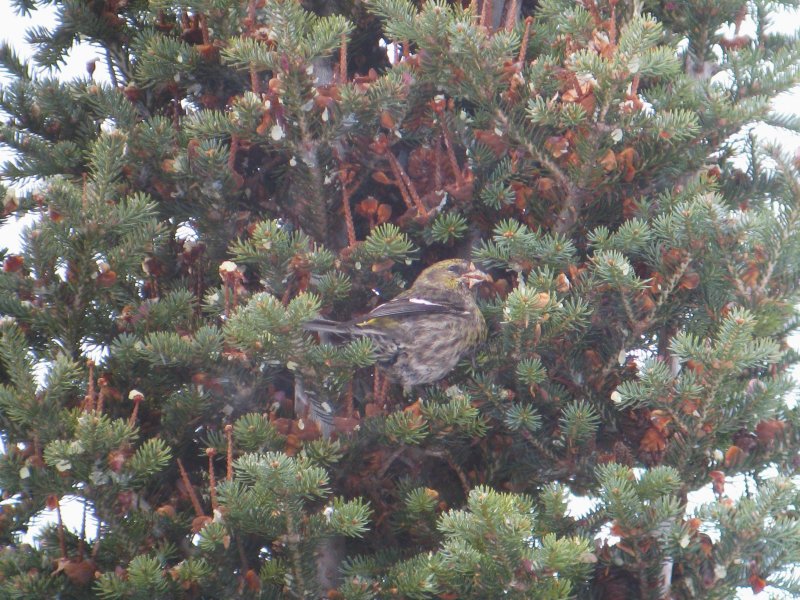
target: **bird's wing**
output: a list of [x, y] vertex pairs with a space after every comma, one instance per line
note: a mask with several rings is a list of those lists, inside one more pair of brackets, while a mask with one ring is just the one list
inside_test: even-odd
[[317, 318], [306, 322], [301, 326], [306, 330], [324, 333], [345, 334], [349, 333], [350, 327], [348, 323], [342, 323], [322, 318]]
[[361, 327], [372, 323], [378, 319], [389, 317], [401, 317], [422, 314], [439, 314], [462, 315], [468, 314], [467, 308], [462, 298], [458, 296], [450, 297], [429, 297], [421, 298], [411, 293], [405, 293], [377, 307], [355, 323], [356, 327]]
[[303, 328], [309, 331], [342, 335], [368, 335], [372, 333], [382, 334], [386, 332], [384, 328], [386, 324], [382, 319], [400, 319], [417, 315], [430, 315], [437, 314], [468, 317], [471, 313], [470, 308], [465, 299], [457, 294], [443, 293], [438, 290], [425, 290], [423, 294], [418, 294], [416, 290], [411, 289], [385, 303], [378, 306], [370, 312], [360, 317], [347, 322], [338, 322], [320, 318], [314, 319], [303, 324]]

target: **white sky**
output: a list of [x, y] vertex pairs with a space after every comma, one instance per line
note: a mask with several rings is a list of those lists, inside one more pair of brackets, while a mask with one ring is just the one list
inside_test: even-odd
[[[16, 15], [6, 0], [0, 0], [0, 39], [9, 42], [22, 57], [29, 57], [33, 52], [24, 42], [25, 30], [32, 25], [43, 25], [49, 28], [54, 22], [54, 13], [50, 6], [33, 13], [33, 18], [24, 18]], [[72, 50], [66, 62], [59, 70], [60, 77], [67, 79], [83, 78], [87, 76], [86, 64], [95, 59], [98, 63], [93, 78], [104, 82], [108, 81], [101, 51], [85, 43]], [[756, 128], [759, 136], [780, 142], [787, 150], [796, 151], [800, 148], [800, 136], [761, 125]], [[20, 232], [22, 223], [12, 221], [0, 226], [0, 248], [4, 247], [13, 252], [20, 252]], [[77, 499], [66, 499], [62, 504], [62, 512], [66, 525], [78, 532], [81, 523], [82, 505]], [[800, 86], [790, 92], [783, 94], [775, 100], [773, 106], [779, 112], [800, 114]], [[774, 20], [774, 29], [786, 33], [796, 32], [800, 27], [800, 13], [787, 13]], [[700, 503], [714, 500], [708, 488], [692, 494], [689, 502]], [[592, 505], [576, 497], [571, 507], [573, 514], [581, 514]], [[729, 496], [736, 497], [742, 493], [743, 485], [730, 481], [725, 485]], [[40, 524], [52, 522], [56, 519], [53, 511], [43, 511], [35, 521]], [[743, 590], [737, 597], [745, 600], [755, 597], [749, 590]], [[86, 525], [89, 539], [93, 536], [95, 525], [91, 522]], [[9, 155], [5, 150], [0, 149], [0, 161], [7, 160]], [[24, 539], [28, 542], [32, 541], [35, 531], [35, 526]], [[0, 87], [7, 79], [0, 71]], [[746, 24], [742, 33], [748, 33]], [[800, 343], [794, 343], [795, 347], [799, 347]]]

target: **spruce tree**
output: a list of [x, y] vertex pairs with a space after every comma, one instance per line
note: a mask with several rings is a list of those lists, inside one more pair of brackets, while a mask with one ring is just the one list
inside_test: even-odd
[[[33, 214], [20, 255], [4, 252], [0, 288], [0, 491], [0, 598], [578, 599], [730, 599], [742, 589], [800, 595], [799, 417], [788, 369], [799, 360], [786, 339], [796, 329], [800, 256], [800, 163], [754, 135], [757, 121], [796, 131], [800, 121], [770, 110], [771, 100], [797, 83], [800, 46], [794, 38], [771, 33], [770, 20], [797, 1], [510, 0], [506, 1], [314, 0], [13, 0], [21, 12], [56, 6], [57, 26], [27, 33], [38, 50], [31, 64], [0, 47], [1, 66], [14, 80], [0, 92], [0, 141], [17, 154], [2, 167], [5, 218]], [[491, 334], [485, 344], [440, 382], [406, 392], [377, 370], [370, 342], [329, 343], [302, 329], [315, 316], [343, 320], [360, 315], [406, 288], [426, 265], [448, 257], [469, 258], [494, 276], [479, 298]], [[102, 48], [107, 84], [91, 78], [64, 84], [33, 69], [57, 66], [78, 39]], [[84, 502], [84, 523], [57, 521], [23, 544], [32, 517], [68, 498]], [[577, 517], [568, 507], [574, 495], [590, 500], [591, 510]], [[702, 506], [689, 505], [691, 493], [712, 486]]]

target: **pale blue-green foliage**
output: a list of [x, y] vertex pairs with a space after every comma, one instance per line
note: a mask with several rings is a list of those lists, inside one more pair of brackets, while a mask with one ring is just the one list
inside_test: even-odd
[[437, 214], [430, 226], [430, 233], [433, 240], [440, 243], [447, 243], [462, 238], [467, 231], [468, 227], [468, 222], [464, 216], [458, 213], [452, 212], [446, 212]]
[[311, 281], [329, 300], [335, 297], [340, 297], [349, 286], [349, 279], [346, 274], [334, 270], [335, 256], [330, 250], [316, 243], [305, 233], [277, 220], [259, 222], [246, 240], [238, 240], [231, 245], [230, 252], [234, 261], [238, 264], [249, 265], [256, 269], [267, 290], [281, 295], [295, 274], [293, 265], [300, 256], [311, 274]]
[[282, 443], [281, 437], [269, 421], [266, 415], [259, 413], [247, 413], [236, 420], [233, 430], [233, 436], [236, 440], [237, 447], [241, 448], [244, 452], [262, 452], [268, 449], [272, 449]]
[[[733, 593], [737, 587], [745, 585], [753, 574], [748, 557], [757, 556], [792, 556], [800, 552], [800, 523], [783, 509], [787, 506], [796, 506], [800, 500], [796, 486], [788, 479], [779, 477], [761, 482], [757, 489], [735, 501], [725, 498], [702, 505], [697, 512], [698, 517], [707, 522], [714, 522], [719, 538], [714, 547], [715, 562], [726, 567], [719, 572], [722, 579], [720, 593]], [[781, 570], [769, 577], [769, 585], [794, 596], [800, 593], [800, 582], [791, 570]], [[684, 551], [678, 545], [675, 549], [676, 556], [680, 556]]]
[[229, 46], [223, 50], [222, 56], [227, 63], [241, 69], [249, 69], [278, 71], [283, 69], [280, 59], [287, 52], [304, 63], [328, 55], [341, 44], [341, 38], [352, 31], [352, 24], [340, 15], [318, 17], [304, 9], [301, 5], [290, 2], [272, 2], [263, 7], [263, 19], [269, 31], [270, 38], [283, 53], [270, 49], [270, 46], [248, 37], [234, 38]]
[[0, 326], [0, 357], [9, 381], [0, 385], [0, 411], [8, 419], [11, 429], [35, 426], [44, 440], [48, 440], [57, 434], [60, 428], [58, 411], [52, 411], [52, 407], [61, 407], [76, 390], [80, 369], [76, 363], [63, 355], [58, 355], [52, 365], [52, 369], [48, 372], [47, 387], [44, 393], [47, 405], [37, 401], [37, 387], [34, 372], [34, 356], [27, 351], [25, 337], [19, 326], [15, 323], [8, 321]]
[[[765, 418], [770, 398], [783, 397], [789, 388], [784, 377], [777, 376], [748, 381], [735, 375], [746, 370], [772, 364], [784, 354], [774, 339], [755, 335], [757, 322], [751, 313], [739, 308], [730, 312], [707, 337], [702, 338], [688, 331], [678, 332], [672, 339], [670, 351], [682, 364], [692, 360], [692, 368], [676, 369], [676, 365], [662, 360], [649, 359], [643, 363], [636, 380], [622, 382], [610, 396], [618, 410], [643, 407], [668, 411], [681, 427], [695, 432], [711, 419], [715, 424], [715, 436], [702, 436], [698, 446], [713, 449], [716, 437], [731, 433], [748, 421], [754, 427], [759, 418]], [[715, 374], [711, 377], [702, 374], [706, 369]], [[731, 411], [732, 406], [738, 406], [740, 411]], [[741, 412], [741, 406], [749, 407], [747, 411]]]
[[[517, 362], [515, 369], [516, 379], [531, 395], [535, 395], [534, 386], [547, 381], [547, 372], [539, 352], [549, 347], [553, 340], [568, 338], [579, 339], [589, 324], [593, 310], [583, 297], [570, 292], [571, 287], [565, 274], [547, 264], [519, 274], [517, 286], [511, 290], [504, 299], [492, 302], [486, 308], [487, 316], [500, 322], [502, 336], [496, 340], [503, 344], [493, 351], [503, 356], [513, 356]], [[565, 251], [557, 237], [552, 240], [561, 252]], [[493, 253], [494, 261], [499, 258], [498, 253]], [[529, 268], [519, 264], [520, 269]], [[510, 265], [514, 263], [506, 257]]]
[[329, 507], [323, 512], [324, 518], [333, 532], [348, 537], [362, 537], [368, 530], [368, 525], [371, 514], [371, 510], [366, 502], [359, 498], [350, 501], [337, 497], [333, 501]]
[[125, 136], [119, 133], [113, 132], [98, 137], [89, 150], [89, 170], [95, 185], [92, 190], [100, 200], [107, 200], [106, 196], [109, 191], [109, 186], [121, 175], [121, 171], [127, 159], [126, 152], [126, 141]]
[[538, 431], [542, 427], [543, 421], [542, 417], [535, 408], [529, 405], [523, 405], [514, 403], [508, 408], [504, 417], [504, 422], [509, 429], [516, 431], [525, 429], [530, 432]]
[[[410, 107], [406, 79], [401, 69], [393, 69], [371, 84], [369, 88], [365, 91], [355, 84], [347, 84], [340, 87], [341, 98], [340, 109], [342, 115], [350, 115], [342, 123], [343, 131], [355, 133], [359, 132], [372, 136], [378, 131], [377, 125], [381, 114], [386, 114], [400, 127]], [[357, 115], [364, 115], [360, 120], [353, 117]]]
[[155, 366], [164, 367], [175, 367], [188, 364], [196, 357], [191, 341], [178, 333], [163, 331], [149, 333], [144, 339], [142, 345], [142, 357]]
[[213, 575], [214, 569], [211, 563], [204, 558], [200, 557], [190, 557], [178, 564], [172, 572], [173, 577], [177, 584], [184, 588], [194, 583], [198, 583], [202, 584]]
[[242, 69], [252, 68], [263, 71], [264, 70], [277, 68], [279, 56], [277, 52], [269, 48], [271, 47], [255, 39], [246, 37], [232, 39], [230, 44], [224, 51], [222, 55], [225, 60], [229, 65]]
[[757, 322], [752, 313], [742, 308], [736, 308], [721, 320], [716, 334], [711, 342], [686, 332], [677, 334], [671, 342], [671, 352], [682, 361], [693, 359], [705, 363], [717, 362], [718, 366], [727, 371], [740, 371], [745, 368], [768, 364], [777, 361], [782, 353], [779, 344], [771, 338], [756, 337], [755, 328]]
[[678, 495], [682, 482], [680, 473], [675, 468], [664, 466], [654, 467], [643, 472], [637, 477], [630, 467], [613, 463], [597, 467], [597, 476], [600, 486], [599, 496], [608, 515], [613, 518], [623, 532], [631, 536], [653, 536], [665, 544], [668, 536], [676, 525], [675, 520], [682, 514], [683, 508]]
[[510, 598], [569, 598], [573, 581], [579, 581], [588, 574], [594, 559], [591, 554], [589, 541], [581, 538], [560, 538], [550, 534], [537, 541], [532, 536], [536, 520], [532, 500], [525, 495], [500, 493], [485, 486], [479, 486], [470, 491], [465, 509], [448, 511], [439, 518], [438, 528], [444, 537], [440, 547], [435, 553], [426, 557], [419, 556], [406, 563], [401, 571], [416, 573], [414, 581], [401, 576], [397, 569], [393, 569], [390, 578], [404, 585], [408, 596], [422, 598], [435, 591], [453, 591], [465, 598], [481, 598], [520, 567], [536, 570], [547, 564], [550, 572], [559, 576], [539, 579], [536, 588], [505, 586]]
[[353, 255], [356, 260], [368, 262], [375, 262], [388, 259], [398, 262], [403, 262], [409, 259], [418, 250], [410, 240], [406, 233], [402, 232], [394, 223], [384, 223], [374, 228], [364, 241], [362, 245], [358, 246]]
[[556, 307], [556, 299], [548, 293], [529, 286], [520, 285], [509, 293], [506, 299], [504, 311], [505, 322], [526, 328], [537, 323], [543, 316]]
[[239, 483], [250, 488], [257, 494], [262, 494], [270, 498], [270, 502], [276, 502], [281, 498], [305, 498], [310, 499], [322, 497], [328, 492], [328, 474], [322, 468], [277, 452], [271, 452], [264, 454], [246, 454], [236, 460], [234, 465]]
[[433, 513], [439, 500], [438, 494], [429, 489], [421, 488], [416, 488], [408, 492], [404, 500], [406, 510], [413, 514], [428, 514]]
[[[370, 7], [382, 20], [385, 32], [390, 39], [400, 41], [407, 40], [413, 42], [431, 58], [420, 65], [419, 74], [442, 90], [487, 106], [496, 95], [502, 84], [503, 65], [513, 57], [519, 47], [521, 39], [520, 31], [516, 29], [509, 31], [500, 30], [489, 36], [484, 29], [476, 24], [473, 13], [459, 5], [451, 5], [441, 0], [426, 1], [419, 10], [411, 2], [394, 0], [370, 0]], [[454, 78], [448, 75], [446, 70], [440, 69], [444, 65], [457, 71], [464, 76]]]
[[311, 348], [307, 356], [314, 364], [346, 364], [358, 368], [369, 366], [374, 363], [374, 348], [372, 340], [365, 337], [350, 340], [348, 343], [337, 346], [330, 344], [320, 344]]
[[[348, 559], [341, 591], [346, 598], [565, 598], [590, 594], [585, 579], [611, 566], [656, 594], [663, 562], [674, 559], [681, 575], [672, 594], [695, 583], [701, 535], [684, 521], [685, 493], [706, 483], [710, 469], [754, 470], [767, 461], [790, 473], [793, 412], [780, 405], [791, 383], [779, 372], [794, 359], [781, 345], [793, 322], [800, 247], [795, 166], [790, 159], [759, 155], [754, 140], [737, 141], [732, 134], [766, 113], [771, 96], [796, 80], [797, 42], [767, 34], [764, 19], [779, 2], [732, 0], [671, 8], [649, 2], [664, 24], [621, 3], [601, 4], [541, 0], [522, 56], [523, 23], [489, 32], [471, 9], [447, 1], [371, 0], [367, 9], [382, 20], [385, 38], [413, 54], [368, 83], [338, 81], [318, 91], [317, 73], [355, 29], [341, 16], [318, 18], [292, 0], [255, 3], [256, 21], [244, 21], [246, 4], [229, 0], [190, 0], [181, 7], [157, 0], [148, 7], [119, 6], [124, 92], [101, 86], [32, 85], [29, 66], [0, 49], [0, 62], [23, 79], [0, 91], [0, 105], [13, 119], [0, 132], [21, 159], [3, 171], [9, 179], [63, 174], [25, 206], [43, 216], [26, 238], [24, 273], [0, 275], [0, 313], [10, 315], [0, 330], [0, 412], [9, 444], [0, 487], [18, 492], [33, 511], [41, 496], [81, 491], [108, 517], [108, 529], [94, 548], [98, 571], [123, 564], [125, 576], [102, 574], [93, 587], [100, 598], [171, 597], [236, 589], [248, 568], [258, 570], [262, 596], [318, 597], [328, 590], [304, 589], [320, 541], [335, 534], [362, 536], [372, 516], [365, 500], [334, 497], [329, 488], [353, 484], [353, 497], [381, 478], [381, 527], [398, 527], [398, 537], [419, 534], [419, 546]], [[295, 440], [306, 419], [292, 420], [284, 397], [293, 379], [337, 400], [355, 370], [375, 362], [370, 341], [319, 345], [302, 327], [321, 310], [337, 320], [360, 314], [374, 288], [385, 298], [396, 293], [418, 254], [462, 253], [469, 246], [484, 265], [498, 270], [497, 298], [479, 300], [491, 332], [486, 345], [451, 376], [469, 380], [463, 387], [423, 390], [413, 408], [361, 420], [359, 429], [335, 439]], [[472, 197], [444, 197], [429, 221], [399, 219], [371, 229], [356, 219], [358, 243], [343, 253], [305, 218], [341, 210], [339, 160], [354, 164], [353, 205], [370, 186], [369, 171], [386, 167], [367, 141], [384, 132], [401, 165], [416, 147], [432, 148], [446, 132], [472, 188]], [[747, 499], [713, 503], [698, 513], [721, 536], [706, 564], [729, 593], [761, 568], [780, 586], [782, 561], [798, 556], [795, 485], [779, 479], [753, 486]], [[186, 501], [174, 520], [144, 502], [175, 453], [215, 449], [218, 476], [228, 444], [224, 423], [232, 423], [235, 478], [216, 483], [216, 505], [194, 538]], [[54, 65], [77, 36], [80, 19], [110, 35], [96, 13], [72, 2], [59, 31], [34, 31], [41, 59]], [[123, 398], [102, 413], [73, 408], [95, 383], [80, 358], [89, 343], [111, 348], [102, 365], [104, 384]], [[3, 590], [36, 578], [64, 581], [41, 569], [56, 547], [45, 535], [33, 558], [9, 562]], [[167, 232], [189, 221], [204, 249], [197, 263], [177, 262]], [[756, 32], [740, 49], [720, 43], [718, 32], [746, 4]], [[434, 468], [430, 481], [391, 487], [387, 479], [420, 459]], [[124, 393], [140, 382], [148, 394], [139, 416], [144, 433], [160, 427], [159, 436], [142, 440]], [[607, 523], [624, 539], [595, 556], [576, 532], [593, 536]], [[364, 373], [357, 375], [347, 418], [379, 398]], [[182, 15], [206, 18], [212, 37], [201, 46], [180, 31]], [[568, 512], [569, 487], [600, 500], [580, 522]], [[221, 256], [238, 262], [243, 285], [221, 284], [214, 269]], [[788, 437], [744, 443], [767, 418]], [[207, 494], [206, 461], [188, 461], [190, 483]], [[112, 513], [120, 490], [136, 490], [138, 501], [123, 518]], [[118, 277], [109, 288], [81, 275], [105, 263]], [[732, 177], [730, 160], [738, 150], [751, 154], [747, 172]], [[142, 273], [141, 260], [157, 255], [169, 274]], [[546, 143], [552, 137], [569, 141], [568, 153], [556, 157]], [[63, 129], [42, 135], [34, 109]], [[705, 82], [694, 67], [723, 70], [728, 77]], [[665, 449], [650, 452], [640, 435], [661, 435]], [[431, 113], [429, 100], [440, 93], [447, 100], [446, 114]], [[439, 491], [436, 470], [453, 471], [446, 495]], [[727, 464], [721, 450], [741, 448], [743, 464]], [[599, 160], [625, 152], [627, 171]], [[164, 10], [159, 28], [134, 28]], [[537, 497], [495, 491], [488, 486], [537, 492]], [[249, 543], [260, 537], [265, 545], [257, 562]], [[222, 236], [242, 234], [225, 255]], [[603, 464], [610, 455], [640, 467]], [[48, 377], [39, 385], [35, 367], [47, 364]], [[283, 217], [255, 223], [259, 210]], [[316, 92], [334, 94], [323, 111]], [[798, 128], [794, 121], [776, 115], [771, 121]], [[170, 114], [159, 96], [177, 102]]]
[[302, 322], [308, 320], [318, 312], [320, 307], [318, 298], [312, 294], [300, 294], [284, 306], [278, 298], [268, 293], [261, 293], [253, 296], [247, 304], [239, 309], [225, 324], [223, 331], [227, 342], [235, 347], [257, 352], [257, 355], [269, 360], [287, 360], [304, 347], [299, 327]]
[[566, 7], [564, 3], [558, 0], [544, 0], [539, 5], [539, 19], [550, 28], [563, 31], [565, 35], [579, 36], [586, 31], [591, 31], [594, 25], [591, 14], [581, 5], [575, 4]]
[[197, 49], [181, 40], [164, 36], [151, 31], [145, 31], [137, 34], [132, 41], [132, 46], [139, 59], [136, 64], [136, 71], [137, 81], [143, 86], [152, 86], [165, 82], [171, 84], [182, 81], [184, 85], [190, 83], [195, 76], [197, 65], [201, 59]]
[[552, 482], [544, 486], [537, 500], [537, 520], [535, 532], [544, 534], [558, 530], [563, 527], [571, 527], [573, 517], [569, 517], [571, 494], [569, 488], [562, 483]]
[[[632, 408], [643, 406], [655, 406], [661, 401], [666, 401], [666, 397], [675, 392], [682, 398], [687, 400], [698, 398], [702, 391], [702, 387], [695, 382], [695, 375], [691, 372], [685, 372], [678, 380], [671, 371], [671, 365], [665, 362], [651, 359], [644, 362], [640, 368], [638, 380], [624, 381], [617, 387], [616, 391], [619, 395], [616, 404], [619, 409]], [[677, 387], [681, 385], [681, 392], [677, 392]]]
[[620, 251], [612, 250], [595, 252], [591, 260], [593, 266], [592, 275], [599, 282], [613, 286], [617, 290], [628, 292], [628, 291], [645, 288], [645, 282], [636, 276], [635, 270], [628, 259]]
[[[687, 247], [691, 241], [699, 238], [703, 232], [719, 228], [723, 231], [727, 231], [736, 226], [736, 222], [728, 213], [722, 202], [722, 198], [715, 193], [697, 195], [687, 199], [676, 197], [677, 202], [673, 202], [663, 211], [652, 220], [653, 230], [660, 240], [669, 240], [674, 247]], [[665, 200], [669, 201], [670, 197], [664, 196]]]
[[420, 445], [429, 435], [429, 431], [424, 421], [411, 412], [405, 411], [392, 413], [388, 416], [385, 423], [386, 437], [390, 443], [401, 443], [409, 445]]
[[178, 184], [175, 196], [189, 204], [189, 217], [191, 213], [191, 203], [208, 203], [219, 202], [236, 191], [238, 184], [234, 175], [227, 167], [230, 160], [230, 148], [220, 140], [211, 138], [200, 141], [195, 152], [191, 153], [187, 152], [177, 154], [172, 164], [172, 174]]
[[473, 253], [476, 260], [516, 271], [526, 271], [525, 264], [557, 268], [565, 266], [575, 259], [576, 250], [572, 242], [559, 234], [534, 232], [527, 226], [515, 220], [509, 219], [502, 221], [495, 226], [492, 239], [481, 244]]
[[133, 476], [139, 480], [143, 480], [161, 471], [169, 464], [172, 459], [172, 454], [170, 449], [163, 440], [156, 438], [150, 438], [140, 445], [131, 457], [126, 467], [131, 471]]
[[688, 110], [675, 109], [677, 110], [667, 110], [656, 113], [649, 122], [648, 134], [654, 139], [664, 142], [664, 138], [666, 137], [665, 143], [674, 144], [694, 138], [700, 131], [700, 126], [696, 113]]
[[[246, 133], [251, 136], [254, 129], [246, 127], [257, 119], [260, 123], [264, 109], [263, 101], [256, 105], [252, 96], [244, 96], [237, 99], [229, 113], [209, 110], [201, 111], [187, 115], [181, 133], [201, 139], [227, 139], [230, 135], [238, 133]], [[159, 141], [166, 141], [166, 133], [165, 131]], [[151, 134], [145, 137], [151, 137]]]
[[[620, 31], [618, 43], [618, 50], [623, 57], [631, 58], [640, 56], [655, 46], [663, 42], [663, 26], [650, 15], [634, 15], [631, 19], [627, 20]], [[671, 67], [674, 74], [679, 68], [678, 61], [673, 58], [672, 60], [662, 61], [664, 68]]]
[[387, 580], [392, 587], [397, 589], [399, 594], [412, 600], [421, 600], [432, 597], [441, 590], [437, 583], [435, 573], [431, 567], [437, 564], [436, 558], [423, 555], [418, 555], [413, 558], [392, 566], [388, 573]]
[[[466, 540], [476, 542], [480, 545], [484, 538], [481, 531], [496, 525], [500, 525], [500, 530], [526, 539], [531, 531], [535, 514], [531, 500], [524, 496], [512, 494], [502, 494], [490, 488], [479, 486], [470, 492], [465, 510], [453, 510], [443, 515], [438, 527], [447, 538], [459, 537], [468, 529], [472, 531], [467, 535]], [[476, 528], [468, 527], [466, 523], [474, 524]], [[486, 511], [490, 506], [492, 511]]]
[[480, 197], [481, 201], [490, 208], [499, 209], [504, 206], [511, 205], [516, 197], [512, 187], [499, 180], [495, 180], [490, 182], [481, 190]]
[[484, 436], [488, 429], [485, 422], [478, 409], [472, 404], [472, 400], [468, 394], [455, 388], [450, 388], [447, 392], [446, 402], [425, 402], [420, 406], [421, 413], [434, 435], [440, 438], [455, 436], [471, 438], [479, 438]]
[[526, 116], [532, 124], [542, 126], [549, 126], [563, 128], [575, 127], [584, 124], [588, 121], [590, 116], [580, 104], [574, 103], [556, 103], [541, 96], [536, 96], [529, 99], [526, 110]]
[[348, 298], [351, 290], [351, 282], [348, 275], [339, 271], [331, 270], [317, 277], [312, 276], [312, 284], [315, 286], [323, 300], [330, 300], [334, 301]]
[[[44, 449], [43, 456], [45, 463], [66, 474], [70, 473], [77, 478], [88, 477], [88, 473], [84, 472], [87, 460], [96, 455], [108, 455], [113, 452], [121, 452], [121, 449], [133, 447], [139, 436], [138, 428], [126, 419], [112, 419], [106, 415], [78, 410], [73, 410], [65, 414], [65, 429], [63, 438], [49, 442]], [[139, 445], [129, 458], [120, 463], [120, 467], [112, 474], [109, 466], [95, 465], [91, 477], [97, 486], [111, 481], [124, 487], [130, 487], [146, 483], [149, 479], [167, 467], [172, 458], [172, 452], [167, 443], [158, 438], [150, 438]]]
[[[312, 507], [312, 503], [327, 496], [329, 492], [329, 478], [326, 470], [305, 456], [291, 457], [279, 452], [244, 454], [233, 463], [237, 476], [235, 482], [226, 482], [220, 485], [219, 493], [220, 505], [224, 507], [232, 524], [258, 530], [269, 536], [296, 535], [302, 529], [304, 534], [318, 536], [321, 530], [350, 537], [360, 537], [366, 530], [371, 514], [369, 506], [361, 499], [347, 500], [340, 498], [333, 498], [326, 508]], [[212, 523], [206, 526], [201, 533], [209, 550], [222, 541], [225, 535], [230, 535], [225, 525]], [[212, 524], [216, 526], [207, 531]]]
[[321, 269], [333, 267], [334, 256], [330, 250], [315, 243], [304, 232], [290, 228], [287, 224], [277, 220], [260, 222], [246, 241], [239, 241], [233, 247], [232, 251], [235, 258], [245, 261], [260, 259], [266, 260], [268, 254], [269, 260], [281, 263], [288, 261], [291, 256], [302, 255], [308, 260], [312, 268]]
[[[50, 187], [54, 197], [53, 209], [67, 216], [80, 215], [81, 227], [77, 229], [69, 225], [69, 217], [61, 220], [46, 219], [39, 222], [26, 233], [25, 247], [30, 251], [33, 264], [46, 276], [54, 275], [54, 265], [65, 266], [68, 260], [90, 260], [95, 263], [104, 262], [117, 273], [119, 279], [141, 275], [141, 262], [146, 255], [164, 242], [165, 227], [157, 219], [158, 213], [156, 203], [146, 194], [138, 193], [122, 198], [116, 198], [113, 185], [125, 161], [114, 161], [114, 173], [89, 181], [83, 194], [75, 185], [63, 180], [54, 180]], [[119, 138], [100, 138], [109, 142], [108, 152], [119, 152]]]
[[106, 415], [99, 415], [84, 411], [73, 410], [70, 414], [71, 418], [69, 423], [74, 429], [72, 437], [89, 455], [97, 452], [97, 446], [101, 451], [128, 445], [138, 437], [138, 428], [126, 419], [113, 419]]
[[[502, 158], [495, 163], [493, 155], [490, 161], [485, 161], [493, 163], [492, 170], [486, 183], [483, 185], [479, 195], [480, 200], [487, 206], [496, 210], [500, 209], [504, 206], [512, 205], [515, 199], [515, 193], [511, 185], [512, 176], [514, 175], [512, 161], [507, 157]], [[478, 158], [477, 163], [484, 162]]]
[[100, 575], [95, 584], [96, 593], [104, 600], [117, 600], [125, 597], [129, 594], [130, 584], [114, 573], [107, 572]]
[[164, 592], [168, 589], [168, 584], [162, 574], [163, 563], [156, 557], [152, 557], [140, 555], [133, 558], [128, 565], [127, 575], [138, 591], [160, 592]]
[[589, 235], [589, 239], [594, 249], [602, 251], [618, 250], [634, 255], [642, 253], [648, 246], [654, 237], [654, 233], [649, 223], [642, 218], [633, 218], [624, 222], [613, 234], [604, 226], [596, 227]]
[[416, 37], [423, 23], [429, 29], [443, 33], [444, 26], [447, 22], [449, 8], [444, 0], [430, 1], [425, 3], [422, 14], [418, 14], [414, 6], [406, 0], [370, 0], [369, 4], [372, 11], [384, 19], [384, 32], [393, 39], [401, 40]]
[[547, 376], [546, 370], [539, 358], [524, 358], [518, 362], [516, 369], [517, 378], [523, 383], [529, 386], [543, 382]]
[[595, 407], [584, 400], [578, 400], [571, 403], [563, 409], [560, 423], [562, 430], [562, 437], [569, 445], [579, 444], [588, 440], [593, 439], [600, 424], [600, 416]]
[[308, 460], [312, 463], [330, 469], [340, 461], [344, 454], [345, 447], [339, 440], [335, 440], [328, 438], [317, 438], [304, 445], [300, 453], [300, 457]]
[[[228, 117], [229, 121], [222, 121], [227, 122], [233, 125], [238, 129], [251, 132], [256, 130], [260, 124], [263, 117], [265, 107], [263, 99], [250, 90], [246, 91], [233, 102]], [[220, 117], [220, 113], [212, 112], [211, 115], [215, 115], [216, 118]], [[263, 43], [258, 45], [263, 48]], [[204, 113], [199, 113], [199, 117]]]

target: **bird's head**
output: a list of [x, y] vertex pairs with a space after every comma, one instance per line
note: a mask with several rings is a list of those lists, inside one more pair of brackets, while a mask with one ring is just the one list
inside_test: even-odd
[[477, 269], [471, 262], [461, 259], [451, 259], [438, 262], [423, 270], [414, 283], [414, 288], [419, 286], [453, 290], [463, 289], [465, 290], [472, 289], [474, 285], [486, 281], [493, 281], [489, 275]]

